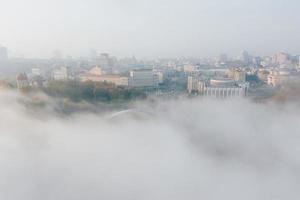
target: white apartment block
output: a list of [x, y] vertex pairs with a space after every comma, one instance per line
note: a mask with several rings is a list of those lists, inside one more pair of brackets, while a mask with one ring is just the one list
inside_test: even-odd
[[139, 70], [134, 70], [130, 71], [129, 84], [130, 87], [157, 87], [159, 82], [159, 80], [158, 76], [154, 73], [153, 69], [137, 69]]

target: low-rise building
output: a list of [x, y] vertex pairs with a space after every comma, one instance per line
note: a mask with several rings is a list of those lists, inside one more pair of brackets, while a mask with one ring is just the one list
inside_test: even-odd
[[89, 81], [96, 82], [105, 82], [114, 84], [118, 86], [128, 86], [129, 84], [128, 77], [122, 76], [115, 74], [103, 74], [101, 68], [97, 67], [94, 67], [90, 70], [89, 71], [84, 73], [79, 76], [80, 81], [83, 82]]
[[219, 78], [211, 79], [210, 81], [206, 81], [198, 77], [189, 76], [188, 79], [188, 89], [189, 93], [195, 92], [203, 96], [221, 98], [225, 98], [239, 96], [246, 96], [249, 88], [249, 83], [245, 82], [241, 83], [239, 81], [239, 83], [232, 79], [224, 78]]
[[246, 73], [245, 71], [241, 69], [232, 68], [230, 69], [229, 69], [228, 73], [228, 77], [236, 81], [243, 82], [247, 81], [246, 80]]
[[268, 77], [268, 84], [275, 87], [279, 87], [285, 84], [293, 83], [299, 81], [300, 79], [299, 75], [292, 72], [286, 69], [282, 69], [280, 70], [275, 70], [271, 71], [270, 75]]
[[153, 87], [158, 87], [159, 79], [157, 75], [157, 74], [154, 73], [153, 69], [138, 69], [134, 70], [131, 70], [130, 72], [129, 83], [129, 87], [150, 87], [155, 88]]
[[60, 67], [59, 69], [55, 69], [52, 74], [54, 80], [60, 81], [64, 81], [69, 79], [68, 72], [68, 68], [66, 67]]
[[16, 78], [17, 84], [18, 89], [25, 89], [29, 87], [29, 83], [27, 75], [24, 73], [20, 73], [22, 74], [18, 74]]

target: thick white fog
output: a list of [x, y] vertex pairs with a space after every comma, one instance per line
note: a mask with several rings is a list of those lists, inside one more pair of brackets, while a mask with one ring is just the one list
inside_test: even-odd
[[124, 112], [116, 117], [112, 112], [104, 115], [92, 114], [78, 114], [67, 117], [60, 117], [52, 113], [47, 116], [36, 115], [21, 103], [18, 95], [1, 92], [0, 100], [0, 200], [94, 200], [98, 199], [111, 200], [169, 200], [180, 200], [184, 199], [195, 200], [203, 199], [212, 200], [226, 199], [231, 200], [281, 200], [299, 199], [300, 171], [300, 110], [297, 106], [260, 105], [239, 99], [227, 101], [201, 100], [181, 100], [158, 103], [140, 103], [135, 105], [136, 112]]

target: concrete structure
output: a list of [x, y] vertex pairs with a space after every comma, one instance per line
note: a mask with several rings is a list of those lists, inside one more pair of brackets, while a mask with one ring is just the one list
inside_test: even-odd
[[32, 68], [31, 70], [32, 76], [41, 76], [42, 74], [41, 69], [39, 68]]
[[129, 83], [129, 87], [150, 87], [155, 88], [153, 87], [158, 87], [159, 80], [158, 76], [154, 73], [153, 69], [136, 69], [138, 70], [134, 70], [130, 71]]
[[216, 79], [211, 79], [210, 81], [210, 85], [214, 87], [230, 87], [235, 85], [236, 81], [232, 79], [226, 78], [214, 78]]
[[257, 75], [260, 80], [266, 83], [268, 83], [268, 76], [270, 75], [270, 71], [264, 69], [260, 69], [259, 71], [258, 69]]
[[246, 96], [247, 89], [243, 87], [224, 87], [226, 88], [220, 87], [205, 87], [202, 94], [204, 96], [220, 98], [236, 97], [241, 96]]
[[283, 70], [275, 70], [271, 71], [270, 75], [268, 77], [268, 84], [275, 87], [279, 87], [283, 85], [284, 84], [292, 84], [299, 81], [300, 79], [299, 75], [297, 74], [295, 74], [290, 71], [286, 69], [281, 69]]
[[246, 96], [249, 88], [249, 83], [246, 82], [238, 84], [233, 80], [231, 79], [223, 79], [225, 78], [217, 79], [213, 79], [209, 82], [202, 80], [200, 77], [190, 76], [188, 78], [188, 89], [189, 93], [191, 93], [195, 92], [203, 96], [220, 98], [224, 98], [240, 96]]
[[164, 81], [165, 77], [164, 76], [164, 72], [162, 71], [157, 70], [154, 72], [155, 74], [158, 78], [159, 85], [160, 83], [161, 85]]
[[54, 80], [63, 81], [67, 80], [69, 79], [68, 72], [68, 68], [66, 67], [61, 67], [58, 69], [54, 70], [52, 75]]
[[18, 74], [16, 78], [17, 84], [18, 89], [25, 89], [29, 87], [29, 83], [27, 75], [24, 73], [20, 73], [22, 74]]
[[245, 82], [246, 80], [246, 72], [241, 69], [231, 68], [230, 70], [229, 68], [228, 75], [229, 78], [239, 82]]
[[201, 78], [198, 76], [188, 76], [188, 80], [187, 87], [189, 93], [197, 92], [202, 91], [204, 86], [205, 86], [205, 81]]
[[188, 73], [192, 73], [197, 71], [197, 66], [193, 65], [185, 65], [183, 68], [184, 72]]
[[245, 51], [242, 51], [238, 59], [243, 62], [246, 63], [248, 63], [252, 61], [252, 58], [247, 51], [243, 50]]
[[272, 63], [276, 65], [291, 64], [292, 62], [291, 60], [291, 56], [289, 54], [281, 52], [280, 52], [276, 54], [272, 57]]
[[94, 75], [100, 76], [104, 73], [102, 73], [102, 69], [100, 67], [96, 66], [94, 67], [91, 69], [90, 69], [88, 73]]
[[128, 81], [128, 77], [112, 74], [104, 74], [103, 75], [102, 70], [100, 67], [96, 66], [91, 69], [86, 73], [83, 74], [79, 77], [81, 82], [89, 81], [96, 82], [105, 82], [114, 84], [118, 86], [127, 86], [129, 85]]

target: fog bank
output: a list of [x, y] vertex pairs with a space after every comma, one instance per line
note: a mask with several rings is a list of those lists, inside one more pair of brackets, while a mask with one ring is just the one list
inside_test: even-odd
[[20, 103], [18, 94], [0, 93], [0, 199], [11, 200], [94, 200], [98, 199], [113, 200], [122, 199], [126, 200], [207, 199], [217, 200], [222, 199], [264, 200], [269, 199], [298, 199], [300, 195], [298, 188], [300, 184], [300, 160], [299, 156], [300, 108], [293, 105], [275, 106], [254, 104], [242, 99], [233, 99], [228, 101], [204, 100], [199, 99], [171, 101], [151, 104], [142, 102], [135, 105], [133, 110], [117, 114], [108, 112], [104, 115], [92, 113], [83, 113], [64, 118], [59, 117], [51, 112], [47, 116], [37, 117]]

